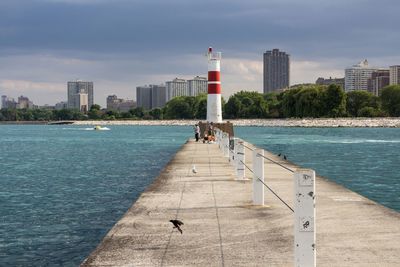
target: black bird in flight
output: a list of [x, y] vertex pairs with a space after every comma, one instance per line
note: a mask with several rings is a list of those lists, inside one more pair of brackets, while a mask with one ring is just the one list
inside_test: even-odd
[[177, 228], [180, 233], [182, 234], [183, 230], [182, 232], [182, 229], [179, 227], [184, 224], [182, 221], [176, 219], [174, 220], [170, 220], [170, 222], [175, 226], [172, 228]]

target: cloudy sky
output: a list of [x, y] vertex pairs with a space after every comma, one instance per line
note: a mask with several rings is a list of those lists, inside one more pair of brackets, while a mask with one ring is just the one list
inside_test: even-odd
[[400, 1], [396, 0], [228, 0], [18, 0], [0, 0], [0, 94], [5, 94], [15, 98], [22, 94], [27, 96], [37, 104], [53, 104], [66, 98], [66, 81], [77, 79], [94, 81], [96, 102], [104, 106], [106, 95], [113, 94], [125, 98], [135, 98], [135, 86], [147, 84], [159, 84], [176, 77], [189, 78], [207, 73], [207, 62], [204, 54], [209, 46], [223, 53], [222, 70], [222, 82], [224, 98], [239, 90], [262, 91], [262, 54], [267, 50], [278, 48], [291, 54], [291, 84], [313, 82], [319, 77], [344, 77], [344, 68], [367, 58], [372, 66], [385, 67], [400, 63], [398, 19]]

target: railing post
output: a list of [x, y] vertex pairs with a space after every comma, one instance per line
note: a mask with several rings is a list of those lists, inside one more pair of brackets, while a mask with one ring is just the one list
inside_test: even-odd
[[310, 169], [297, 169], [294, 175], [295, 186], [294, 211], [294, 232], [295, 266], [316, 266], [316, 250], [315, 246], [316, 236], [315, 213], [315, 172]]
[[215, 129], [215, 139], [216, 143], [220, 149], [220, 142], [219, 138], [220, 130], [219, 129]]
[[232, 166], [234, 166], [235, 170], [236, 173], [236, 169], [237, 149], [238, 138], [234, 137], [232, 141], [233, 145], [233, 149], [230, 154], [230, 161]]
[[223, 145], [224, 157], [229, 157], [229, 135], [226, 133], [224, 133], [223, 136]]
[[253, 152], [253, 204], [256, 205], [264, 205], [264, 186], [262, 182], [264, 182], [264, 150], [260, 149], [255, 149]]
[[222, 141], [222, 137], [221, 139], [222, 135], [222, 131], [220, 130], [218, 130], [218, 136], [217, 134], [218, 144], [219, 147], [222, 151], [222, 142], [221, 144]]
[[238, 142], [237, 153], [237, 161], [236, 166], [238, 179], [245, 179], [245, 152], [244, 141], [240, 139]]

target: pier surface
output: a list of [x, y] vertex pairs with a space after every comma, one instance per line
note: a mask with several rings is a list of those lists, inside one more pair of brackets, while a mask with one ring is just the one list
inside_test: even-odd
[[[234, 169], [215, 144], [206, 144], [189, 141], [175, 156], [155, 181], [140, 197], [121, 219], [110, 231], [92, 254], [83, 262], [81, 266], [293, 266], [293, 213], [266, 189], [265, 194], [265, 206], [252, 206], [252, 181], [236, 181]], [[316, 182], [316, 197], [317, 266], [400, 266], [400, 213], [384, 207], [345, 188], [318, 176]], [[265, 182], [293, 208], [293, 174], [279, 166], [265, 160]], [[276, 160], [293, 170], [298, 167], [266, 151], [265, 155]], [[174, 228], [169, 220], [177, 218], [184, 222], [182, 235]], [[246, 164], [251, 166], [251, 152], [246, 149]], [[198, 173], [191, 172], [194, 164]], [[247, 171], [245, 175], [251, 178], [251, 173]]]

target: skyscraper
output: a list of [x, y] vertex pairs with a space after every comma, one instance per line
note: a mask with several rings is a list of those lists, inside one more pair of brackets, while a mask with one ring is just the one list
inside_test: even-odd
[[3, 95], [2, 98], [2, 104], [1, 108], [4, 109], [15, 109], [17, 106], [17, 102], [15, 102], [14, 98], [9, 97], [5, 95]]
[[381, 92], [381, 89], [386, 86], [389, 85], [389, 70], [387, 69], [381, 69], [373, 72], [372, 71], [371, 78], [368, 79], [368, 91], [377, 96], [379, 96]]
[[81, 111], [85, 111], [89, 110], [92, 105], [94, 104], [93, 99], [94, 99], [93, 94], [93, 82], [87, 82], [78, 80], [76, 81], [72, 81], [67, 83], [68, 95], [68, 108], [73, 109], [78, 109]]
[[263, 75], [263, 92], [266, 93], [283, 90], [289, 87], [290, 81], [290, 60], [289, 56], [286, 52], [280, 51], [278, 49], [274, 49], [271, 51], [267, 51], [263, 55], [263, 64], [264, 68]]
[[151, 86], [146, 86], [140, 86], [136, 87], [136, 97], [137, 107], [141, 107], [146, 110], [150, 110], [152, 107], [152, 97]]
[[361, 90], [368, 91], [368, 81], [371, 77], [373, 72], [378, 70], [378, 68], [369, 67], [368, 61], [364, 59], [364, 61], [345, 69], [345, 90], [346, 92], [356, 90]]
[[390, 66], [390, 85], [395, 85], [400, 84], [400, 65], [393, 65], [395, 66]]
[[164, 85], [152, 85], [151, 88], [151, 109], [164, 107], [163, 106], [166, 104], [166, 86]]
[[147, 110], [151, 110], [151, 109], [163, 107], [166, 103], [166, 89], [165, 85], [148, 85], [144, 86], [137, 86], [136, 91], [137, 107], [141, 107]]
[[203, 77], [197, 76], [192, 79], [187, 81], [188, 83], [188, 90], [189, 96], [196, 96], [202, 93], [205, 94], [207, 94], [208, 85], [208, 81], [206, 77]]
[[115, 95], [109, 95], [106, 100], [107, 108], [107, 110], [116, 110], [124, 112], [128, 112], [131, 108], [132, 109], [136, 107], [136, 102], [132, 100], [125, 99], [121, 99], [119, 98]]
[[167, 102], [173, 98], [179, 96], [189, 96], [187, 81], [183, 79], [176, 78], [171, 81], [167, 81], [166, 84], [167, 96]]

